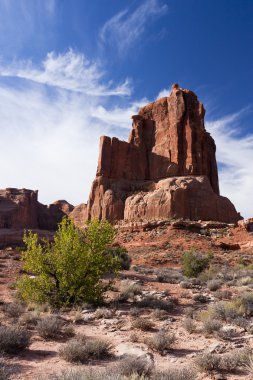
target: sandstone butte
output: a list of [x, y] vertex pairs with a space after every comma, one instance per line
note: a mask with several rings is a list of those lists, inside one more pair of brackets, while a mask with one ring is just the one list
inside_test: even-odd
[[104, 136], [100, 140], [99, 156], [96, 177], [93, 182], [87, 206], [83, 206], [82, 211], [86, 219], [96, 218], [109, 220], [115, 222], [121, 220], [130, 221], [141, 221], [159, 219], [168, 219], [211, 220], [229, 223], [234, 223], [241, 219], [234, 206], [226, 197], [220, 196], [217, 166], [215, 153], [216, 149], [214, 140], [206, 130], [204, 124], [205, 109], [194, 92], [181, 88], [175, 83], [169, 96], [160, 99], [141, 108], [138, 114], [133, 116], [132, 128], [128, 142]]
[[13, 241], [22, 239], [23, 229], [32, 229], [54, 231], [64, 215], [68, 215], [72, 217], [78, 226], [83, 227], [86, 220], [94, 218], [105, 219], [115, 223], [122, 220], [129, 222], [136, 222], [172, 219], [183, 219], [235, 223], [241, 218], [230, 201], [219, 194], [219, 185], [216, 159], [215, 155], [216, 147], [213, 139], [205, 129], [204, 122], [205, 109], [193, 92], [174, 85], [169, 96], [160, 99], [141, 108], [138, 114], [133, 116], [132, 128], [128, 142], [104, 136], [100, 140], [100, 150], [96, 177], [93, 182], [88, 202], [75, 207], [62, 200], [46, 206], [38, 202], [38, 191], [10, 188], [0, 191], [0, 243], [4, 244]]

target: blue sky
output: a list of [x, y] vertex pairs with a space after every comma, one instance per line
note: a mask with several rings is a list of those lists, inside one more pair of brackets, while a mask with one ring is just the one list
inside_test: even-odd
[[253, 65], [253, 0], [87, 0], [0, 0], [0, 126], [1, 136], [0, 163], [1, 168], [0, 187], [25, 187], [39, 190], [39, 199], [45, 203], [64, 198], [75, 204], [86, 201], [96, 171], [99, 135], [114, 135], [126, 140], [131, 126], [130, 116], [135, 113], [141, 105], [169, 93], [171, 84], [177, 82], [182, 87], [194, 90], [206, 107], [206, 128], [216, 140], [221, 192], [232, 200], [242, 215], [247, 217], [253, 215], [252, 195], [253, 191], [253, 180], [251, 164], [253, 157], [253, 98], [252, 87]]

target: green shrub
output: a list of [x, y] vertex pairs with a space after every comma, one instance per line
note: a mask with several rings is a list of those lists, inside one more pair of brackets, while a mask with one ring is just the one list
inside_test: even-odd
[[128, 251], [124, 248], [117, 244], [112, 247], [108, 248], [105, 252], [106, 255], [113, 257], [111, 258], [116, 258], [120, 261], [119, 262], [120, 269], [125, 270], [129, 270], [131, 266], [131, 262], [132, 260], [128, 253]]
[[[38, 235], [31, 232], [26, 233], [24, 237], [24, 242], [26, 246], [26, 250], [22, 253], [22, 258], [24, 262], [23, 268], [27, 273], [20, 277], [17, 286], [20, 297], [24, 300], [39, 304], [48, 303], [54, 306], [59, 306], [71, 304], [80, 304], [84, 302], [96, 303], [101, 302], [104, 292], [111, 286], [111, 280], [106, 282], [102, 282], [103, 277], [107, 272], [115, 273], [119, 267], [119, 258], [108, 255], [104, 252], [112, 243], [114, 236], [114, 228], [106, 221], [102, 221], [94, 220], [89, 223], [85, 232], [78, 229], [71, 220], [64, 218], [59, 226], [52, 243], [45, 240], [41, 243], [38, 240]], [[28, 275], [32, 272], [33, 276]]]
[[205, 254], [192, 250], [184, 253], [182, 257], [183, 274], [187, 277], [196, 277], [203, 271], [209, 267], [212, 256], [211, 254]]

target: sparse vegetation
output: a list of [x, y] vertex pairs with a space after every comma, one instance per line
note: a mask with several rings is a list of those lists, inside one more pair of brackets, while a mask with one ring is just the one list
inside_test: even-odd
[[222, 326], [222, 324], [219, 320], [211, 319], [208, 318], [208, 319], [203, 322], [203, 332], [207, 334], [212, 334], [220, 330]]
[[63, 326], [63, 322], [56, 316], [52, 315], [44, 318], [39, 321], [37, 325], [37, 331], [39, 335], [45, 339], [48, 339], [59, 338]]
[[153, 379], [156, 380], [195, 380], [197, 376], [196, 371], [192, 369], [188, 368], [176, 368], [174, 369], [168, 369], [163, 372], [158, 372], [154, 373], [154, 375]]
[[21, 328], [18, 325], [14, 327], [4, 326], [0, 326], [0, 352], [9, 353], [14, 353], [24, 349], [28, 347], [30, 343], [31, 334], [26, 330]]
[[222, 282], [221, 281], [216, 279], [213, 279], [207, 282], [207, 288], [211, 291], [216, 291], [221, 288], [222, 284]]
[[155, 351], [156, 351], [162, 355], [164, 355], [171, 347], [171, 346], [175, 341], [175, 335], [171, 333], [172, 334], [169, 334], [163, 331], [159, 331], [159, 332], [153, 335], [153, 336], [146, 339], [145, 342], [149, 348]]
[[143, 331], [149, 331], [153, 329], [154, 327], [154, 323], [150, 320], [146, 318], [140, 317], [138, 317], [133, 321], [132, 326], [134, 328], [139, 329]]
[[137, 302], [136, 301], [136, 306], [142, 308], [159, 309], [164, 310], [168, 312], [171, 312], [173, 309], [174, 311], [175, 306], [178, 302], [176, 298], [171, 298], [165, 301], [152, 296], [145, 296], [141, 301]]
[[23, 314], [25, 310], [24, 306], [19, 303], [8, 303], [10, 304], [5, 304], [4, 308], [4, 312], [10, 317], [13, 318], [18, 318]]
[[207, 372], [218, 371], [222, 371], [232, 373], [240, 366], [244, 365], [248, 360], [248, 356], [244, 350], [234, 350], [230, 352], [222, 355], [208, 353], [198, 357], [195, 360], [196, 365], [198, 366], [201, 371]]
[[196, 325], [192, 318], [187, 318], [183, 320], [182, 325], [185, 330], [189, 333], [191, 334], [196, 331]]
[[131, 262], [132, 260], [128, 253], [126, 249], [117, 244], [111, 247], [106, 249], [105, 254], [112, 257], [117, 259], [119, 263], [119, 268], [122, 270], [129, 270], [131, 266]]
[[62, 347], [60, 348], [59, 353], [61, 357], [65, 360], [69, 362], [78, 363], [84, 363], [91, 359], [103, 359], [111, 355], [110, 350], [111, 350], [111, 346], [107, 341], [98, 339], [88, 340], [83, 337], [79, 337], [79, 339], [72, 339]]
[[10, 379], [11, 375], [12, 375], [13, 369], [5, 360], [3, 357], [0, 357], [0, 380], [6, 380]]
[[59, 226], [52, 243], [46, 241], [40, 243], [37, 235], [30, 231], [24, 235], [24, 242], [26, 246], [26, 250], [22, 253], [22, 258], [24, 262], [23, 269], [27, 272], [33, 272], [33, 276], [26, 274], [22, 275], [17, 284], [19, 294], [22, 299], [29, 302], [42, 303], [46, 302], [56, 306], [72, 304], [79, 304], [83, 302], [90, 302], [97, 303], [101, 301], [104, 293], [111, 286], [111, 280], [106, 283], [101, 281], [102, 277], [109, 272], [116, 272], [119, 267], [119, 259], [115, 256], [106, 254], [105, 250], [111, 246], [114, 235], [114, 228], [106, 221], [102, 221], [94, 220], [90, 222], [85, 232], [78, 229], [71, 220], [64, 218]]
[[211, 254], [204, 254], [200, 252], [194, 251], [196, 250], [192, 250], [184, 253], [182, 257], [183, 274], [187, 277], [196, 277], [202, 272], [209, 267], [212, 256]]
[[[113, 369], [112, 367], [111, 373], [115, 375], [120, 375], [119, 379], [121, 379], [124, 375], [127, 379], [131, 376], [137, 375], [150, 377], [153, 371], [153, 364], [151, 361], [144, 357], [139, 357], [132, 355], [127, 355], [127, 356], [120, 360], [120, 361]], [[138, 380], [138, 376], [137, 379]]]

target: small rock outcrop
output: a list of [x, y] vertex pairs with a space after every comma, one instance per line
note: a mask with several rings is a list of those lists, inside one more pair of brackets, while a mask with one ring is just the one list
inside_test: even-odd
[[240, 216], [236, 211], [232, 203], [226, 198], [219, 195], [218, 173], [215, 154], [216, 148], [214, 140], [205, 129], [204, 122], [205, 109], [193, 92], [174, 85], [169, 96], [160, 99], [141, 108], [138, 114], [132, 117], [133, 121], [132, 128], [128, 142], [104, 136], [100, 140], [100, 150], [96, 178], [93, 183], [87, 207], [87, 219], [95, 218], [108, 219], [112, 222], [119, 220], [135, 221], [152, 219], [181, 218], [193, 220], [212, 220], [233, 223], [239, 220]]

